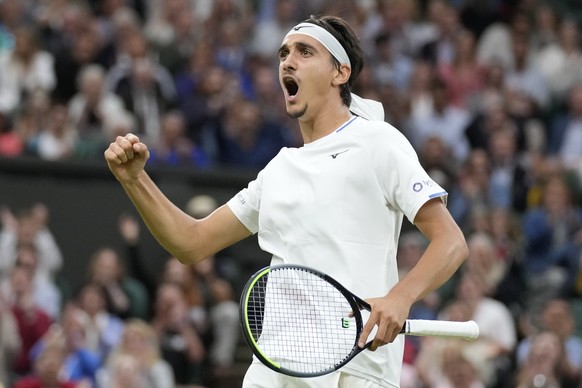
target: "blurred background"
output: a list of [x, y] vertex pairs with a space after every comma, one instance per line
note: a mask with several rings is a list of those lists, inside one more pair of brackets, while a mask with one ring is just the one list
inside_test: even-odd
[[[466, 235], [471, 258], [446, 285], [413, 306], [410, 318], [476, 320], [482, 332], [478, 342], [407, 338], [401, 387], [582, 387], [582, 61], [582, 0], [0, 0], [0, 382], [6, 387], [62, 386], [67, 387], [239, 387], [251, 356], [239, 333], [238, 300], [246, 278], [270, 261], [252, 237], [193, 267], [182, 266], [154, 241], [104, 162], [103, 151], [116, 136], [136, 132], [152, 152], [146, 169], [170, 200], [194, 216], [204, 217], [245, 187], [282, 147], [302, 146], [296, 121], [287, 117], [277, 77], [277, 50], [288, 29], [311, 15], [329, 14], [344, 17], [356, 31], [365, 50], [367, 63], [354, 92], [383, 102], [387, 120], [409, 139], [430, 176], [449, 192], [448, 207]], [[398, 254], [401, 276], [415, 264], [428, 242], [405, 222]]]

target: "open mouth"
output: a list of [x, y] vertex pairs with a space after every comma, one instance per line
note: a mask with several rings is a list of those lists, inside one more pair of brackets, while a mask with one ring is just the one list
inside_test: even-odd
[[298, 85], [293, 79], [289, 78], [284, 80], [284, 86], [286, 89], [289, 96], [294, 96], [297, 94], [298, 90]]

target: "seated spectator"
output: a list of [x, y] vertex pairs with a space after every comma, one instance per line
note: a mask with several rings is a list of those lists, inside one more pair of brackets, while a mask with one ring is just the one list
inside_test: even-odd
[[525, 358], [516, 371], [515, 384], [516, 388], [528, 388], [538, 386], [552, 388], [562, 388], [561, 377], [559, 370], [563, 357], [563, 350], [558, 337], [555, 333], [547, 332], [542, 332], [533, 337], [530, 349], [525, 356]]
[[101, 368], [98, 372], [98, 377], [97, 388], [141, 388], [156, 387], [150, 384], [147, 377], [140, 368], [141, 366], [137, 357], [130, 355], [123, 354], [118, 356], [115, 361], [110, 367], [111, 371], [106, 371]]
[[240, 168], [262, 168], [279, 152], [281, 148], [287, 145], [285, 132], [285, 128], [276, 123], [265, 121], [261, 115], [258, 105], [252, 101], [241, 99], [237, 99], [229, 104], [221, 119], [208, 123], [203, 129], [203, 140], [200, 144], [209, 155], [212, 161], [221, 166], [236, 166]]
[[138, 134], [151, 141], [158, 138], [160, 131], [160, 120], [165, 113], [176, 107], [177, 101], [175, 85], [172, 76], [169, 71], [153, 58], [149, 45], [141, 31], [136, 31], [127, 36], [124, 41], [126, 57], [126, 61], [121, 61], [110, 68], [107, 74], [107, 90], [116, 94], [123, 102], [124, 108], [132, 113], [137, 121]]
[[53, 279], [61, 268], [63, 260], [61, 250], [55, 239], [53, 234], [49, 227], [50, 211], [47, 206], [39, 202], [28, 208], [23, 210], [16, 215], [7, 207], [0, 208], [0, 220], [2, 224], [2, 228], [0, 231], [0, 271], [5, 273], [14, 266], [19, 245], [32, 245], [36, 246], [38, 254], [38, 259], [37, 272], [41, 276]]
[[559, 23], [557, 35], [558, 37], [557, 42], [549, 44], [538, 52], [534, 58], [535, 64], [544, 80], [548, 86], [553, 98], [560, 100], [564, 99], [570, 86], [578, 82], [582, 81], [582, 75], [579, 70], [582, 65], [582, 51], [580, 47], [580, 34], [577, 21], [570, 17], [563, 17]]
[[101, 66], [92, 64], [84, 67], [80, 70], [78, 81], [78, 87], [79, 91], [68, 101], [68, 106], [69, 118], [79, 137], [79, 141], [76, 146], [77, 157], [82, 158], [86, 157], [91, 158], [97, 154], [101, 154], [106, 144], [110, 140], [105, 132], [105, 125], [108, 118], [115, 117], [123, 113], [124, 109], [122, 100], [116, 95], [106, 90], [104, 82], [105, 78], [105, 71]]
[[582, 338], [575, 335], [575, 323], [572, 309], [569, 300], [558, 298], [549, 301], [544, 305], [539, 313], [531, 310], [529, 319], [534, 326], [532, 333], [521, 340], [517, 346], [516, 353], [518, 368], [527, 368], [528, 358], [533, 349], [536, 337], [542, 333], [551, 333], [556, 335], [556, 339], [560, 340], [560, 348], [563, 349], [564, 355], [560, 357], [560, 361], [555, 370], [560, 377], [560, 382], [566, 386], [572, 386], [582, 378]]
[[412, 144], [418, 149], [422, 149], [429, 137], [439, 137], [447, 147], [448, 151], [453, 158], [455, 164], [460, 164], [467, 158], [470, 149], [465, 134], [465, 129], [468, 125], [471, 117], [468, 111], [460, 107], [453, 105], [450, 96], [450, 92], [443, 80], [437, 79], [433, 81], [430, 89], [432, 98], [433, 107], [431, 112], [424, 116], [417, 118], [410, 123], [410, 136]]
[[455, 33], [454, 50], [454, 55], [451, 63], [442, 63], [437, 66], [437, 75], [443, 79], [450, 96], [450, 101], [454, 106], [468, 109], [471, 104], [472, 100], [484, 87], [484, 78], [485, 74], [483, 65], [479, 63], [476, 53], [476, 49], [475, 45], [476, 39], [474, 33], [466, 29]]
[[41, 49], [33, 26], [23, 25], [14, 30], [14, 47], [9, 52], [0, 52], [0, 93], [0, 112], [11, 114], [15, 113], [19, 105], [24, 105], [31, 95], [38, 92], [49, 95], [56, 85], [56, 80], [54, 66], [54, 56], [49, 52]]
[[[449, 388], [468, 387], [494, 387], [493, 367], [488, 361], [488, 354], [484, 351], [488, 346], [479, 338], [473, 342], [440, 337], [420, 337], [421, 344], [420, 351], [413, 364], [416, 368], [420, 381], [418, 386], [425, 387], [445, 387]], [[456, 299], [452, 301], [441, 310], [440, 319], [455, 321], [466, 321], [471, 319], [471, 307], [464, 301]]]
[[461, 275], [456, 290], [456, 299], [466, 304], [470, 318], [478, 324], [480, 330], [479, 341], [479, 352], [484, 358], [487, 368], [491, 370], [490, 382], [503, 382], [511, 372], [511, 355], [517, 343], [517, 332], [515, 320], [510, 310], [503, 304], [487, 295], [487, 285], [480, 274], [466, 269]]
[[582, 227], [582, 210], [573, 200], [573, 194], [565, 176], [560, 174], [549, 177], [544, 186], [541, 205], [530, 209], [524, 214], [523, 223], [523, 229], [525, 241], [523, 267], [524, 275], [527, 280], [526, 291], [526, 307], [541, 306], [545, 300], [558, 296], [567, 297], [573, 294], [579, 263], [580, 247], [575, 243]]
[[[21, 244], [18, 249], [15, 266], [29, 271], [33, 279], [33, 301], [37, 307], [41, 308], [55, 321], [60, 317], [62, 296], [60, 291], [54, 282], [49, 279], [38, 272], [38, 253], [35, 245], [31, 244]], [[5, 279], [0, 285], [0, 291], [5, 299], [13, 302], [15, 299], [14, 291], [11, 287], [9, 279]]]
[[[98, 386], [105, 388], [113, 387], [130, 377], [127, 372], [130, 368], [135, 376], [141, 379], [141, 384], [135, 388], [175, 388], [174, 373], [169, 363], [161, 357], [159, 340], [156, 333], [150, 324], [137, 319], [133, 319], [126, 322], [121, 342], [116, 346], [103, 367], [98, 371]], [[122, 388], [127, 386], [117, 385]]]
[[86, 332], [86, 344], [87, 348], [98, 354], [102, 360], [106, 360], [111, 350], [117, 346], [121, 339], [124, 328], [124, 321], [118, 317], [108, 312], [106, 308], [106, 295], [102, 285], [93, 283], [85, 283], [81, 288], [77, 295], [76, 302], [79, 308], [87, 314], [89, 321]]
[[206, 351], [190, 317], [187, 302], [183, 291], [179, 285], [167, 282], [161, 284], [158, 288], [152, 325], [157, 334], [160, 345], [162, 358], [171, 365], [173, 371], [176, 384], [193, 384], [200, 383], [203, 377], [201, 367], [206, 355]]
[[12, 371], [16, 377], [22, 377], [28, 375], [32, 370], [33, 365], [30, 356], [30, 352], [34, 345], [46, 334], [53, 322], [48, 314], [34, 303], [33, 288], [33, 276], [30, 271], [22, 267], [14, 267], [10, 274], [10, 280], [11, 290], [14, 296], [14, 300], [11, 306], [12, 312], [16, 320], [21, 347], [19, 353], [15, 356], [12, 366]]
[[45, 348], [34, 363], [34, 371], [28, 376], [17, 379], [12, 387], [15, 388], [46, 388], [50, 387], [59, 388], [91, 388], [87, 385], [84, 386], [75, 381], [68, 379], [62, 375], [65, 359], [65, 351], [58, 343]]
[[53, 104], [50, 110], [48, 119], [45, 125], [41, 130], [37, 139], [37, 152], [39, 157], [44, 160], [65, 160], [73, 157], [78, 136], [76, 128], [69, 124], [67, 106], [63, 104]]
[[105, 291], [108, 311], [122, 319], [137, 317], [143, 317], [147, 316], [148, 296], [143, 284], [139, 281], [125, 274], [120, 256], [117, 251], [109, 247], [104, 247], [97, 250], [93, 255], [89, 264], [89, 272], [88, 281], [102, 286]]
[[175, 110], [167, 113], [161, 119], [161, 124], [160, 135], [156, 140], [151, 142], [149, 163], [160, 165], [177, 166], [189, 166], [204, 167], [209, 163], [203, 150], [190, 140], [186, 135], [186, 129], [184, 115], [179, 111]]
[[86, 313], [74, 305], [70, 304], [65, 307], [62, 315], [60, 323], [54, 325], [35, 343], [29, 353], [33, 362], [42, 355], [45, 349], [55, 346], [60, 347], [64, 353], [64, 360], [60, 375], [68, 380], [74, 381], [78, 384], [88, 385], [90, 387], [95, 385], [95, 374], [100, 367], [102, 362], [98, 354], [90, 350], [86, 345], [89, 319]]

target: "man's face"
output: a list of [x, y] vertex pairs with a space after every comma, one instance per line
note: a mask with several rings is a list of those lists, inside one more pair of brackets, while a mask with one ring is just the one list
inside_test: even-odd
[[324, 46], [315, 39], [302, 34], [296, 34], [288, 37], [284, 40], [278, 54], [280, 63], [279, 68], [279, 81], [283, 90], [286, 104], [287, 113], [294, 118], [303, 117], [311, 111], [316, 112], [334, 92], [339, 97], [339, 89], [332, 87], [333, 76], [336, 72], [330, 54]]

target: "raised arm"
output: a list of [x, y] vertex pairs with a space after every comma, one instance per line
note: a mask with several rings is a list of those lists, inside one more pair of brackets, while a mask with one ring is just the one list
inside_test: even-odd
[[374, 325], [378, 325], [378, 331], [369, 350], [374, 350], [379, 346], [393, 341], [398, 334], [408, 315], [412, 304], [416, 302], [445, 283], [455, 272], [468, 256], [468, 249], [462, 232], [440, 199], [433, 199], [421, 207], [415, 219], [415, 225], [429, 239], [429, 245], [417, 264], [382, 298], [373, 298], [368, 300], [372, 308], [372, 312], [369, 320], [365, 326], [361, 338], [361, 346], [363, 346]]
[[251, 234], [225, 204], [206, 218], [202, 219], [196, 219], [190, 216], [176, 206], [163, 194], [144, 169], [149, 156], [149, 151], [146, 145], [140, 141], [138, 137], [132, 134], [121, 137], [119, 135], [103, 154], [111, 171], [120, 183], [138, 211], [151, 233], [164, 248], [183, 263], [187, 264], [199, 261], [247, 237]]

